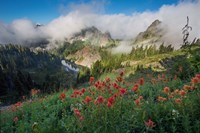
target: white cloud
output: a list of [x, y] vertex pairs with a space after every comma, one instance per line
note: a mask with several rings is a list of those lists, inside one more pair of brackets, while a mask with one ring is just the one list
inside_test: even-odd
[[93, 1], [89, 4], [71, 5], [71, 11], [68, 11], [67, 14], [61, 16], [55, 19], [46, 25], [39, 28], [35, 28], [35, 26], [30, 20], [22, 19], [16, 20], [9, 24], [0, 23], [0, 43], [19, 43], [23, 44], [28, 42], [25, 40], [27, 40], [33, 43], [33, 41], [36, 42], [41, 39], [56, 40], [63, 40], [71, 35], [76, 32], [80, 31], [80, 29], [87, 27], [94, 26], [104, 32], [108, 30], [113, 38], [126, 39], [130, 39], [136, 37], [138, 33], [144, 31], [154, 20], [158, 19], [162, 21], [165, 26], [167, 33], [164, 38], [168, 43], [178, 44], [182, 43], [182, 33], [181, 29], [186, 23], [186, 16], [189, 16], [190, 20], [189, 24], [194, 28], [190, 33], [190, 41], [196, 37], [200, 37], [200, 10], [200, 0], [194, 1], [188, 0], [190, 1], [183, 1], [176, 5], [163, 5], [159, 10], [154, 12], [146, 11], [141, 13], [135, 12], [131, 15], [119, 14], [103, 14], [104, 10], [104, 2], [97, 4]]
[[122, 53], [130, 53], [133, 47], [133, 45], [132, 47], [130, 41], [121, 41], [119, 45], [118, 46], [111, 49], [111, 51], [113, 54]]

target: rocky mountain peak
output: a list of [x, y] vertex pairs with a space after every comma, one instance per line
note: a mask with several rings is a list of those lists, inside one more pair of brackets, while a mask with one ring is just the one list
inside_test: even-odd
[[163, 30], [161, 27], [162, 22], [158, 20], [155, 20], [144, 32], [139, 33], [137, 37], [135, 39], [135, 43], [141, 42], [145, 40], [152, 39], [152, 38], [157, 40], [162, 37], [164, 31]]
[[162, 22], [158, 20], [156, 20], [153, 22], [152, 23], [147, 29], [147, 31], [151, 31], [153, 29], [157, 28]]
[[72, 43], [74, 41], [80, 40], [82, 41], [86, 41], [92, 45], [99, 46], [105, 46], [110, 42], [108, 41], [113, 41], [109, 32], [102, 33], [100, 30], [93, 26], [92, 27], [88, 27], [84, 29], [83, 29], [79, 32], [74, 34], [73, 36], [68, 39], [68, 41]]

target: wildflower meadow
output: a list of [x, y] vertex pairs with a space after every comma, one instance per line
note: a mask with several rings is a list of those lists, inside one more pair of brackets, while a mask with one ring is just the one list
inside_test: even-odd
[[31, 90], [32, 95], [31, 99], [25, 99], [14, 104], [7, 109], [1, 111], [0, 124], [2, 133], [23, 132], [42, 132], [40, 133], [49, 132], [84, 132], [88, 133], [93, 132], [117, 133], [160, 132], [171, 132], [200, 133], [200, 75], [200, 74], [197, 74], [189, 80], [181, 80], [175, 76], [171, 77], [164, 74], [154, 75], [148, 74], [133, 81], [126, 80], [126, 73], [122, 72], [115, 78], [107, 77], [101, 81], [91, 77], [88, 83], [85, 87], [74, 89], [75, 88], [63, 89], [63, 91], [47, 96], [41, 96], [39, 90]]

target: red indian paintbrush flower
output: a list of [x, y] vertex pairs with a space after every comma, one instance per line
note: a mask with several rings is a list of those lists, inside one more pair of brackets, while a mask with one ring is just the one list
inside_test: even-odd
[[127, 89], [123, 88], [121, 89], [120, 90], [120, 94], [122, 97], [125, 93], [126, 94]]
[[86, 92], [86, 89], [84, 88], [82, 88], [81, 92], [84, 93]]
[[178, 99], [175, 99], [175, 103], [180, 104], [181, 104], [182, 100], [180, 98], [176, 98]]
[[165, 87], [163, 90], [164, 93], [168, 94], [170, 91], [169, 87]]
[[20, 107], [22, 104], [22, 102], [17, 102], [16, 104], [15, 102], [15, 107]]
[[67, 96], [63, 93], [61, 93], [59, 97], [61, 100], [65, 99], [66, 97]]
[[95, 78], [94, 77], [90, 77], [90, 84], [92, 84], [94, 82]]
[[140, 99], [137, 99], [134, 101], [135, 105], [139, 106], [140, 104]]
[[137, 92], [139, 87], [138, 83], [137, 85], [136, 83], [132, 89], [132, 91]]
[[112, 95], [112, 97], [108, 98], [108, 103], [109, 101], [112, 105], [115, 101], [115, 99]]
[[77, 118], [81, 121], [85, 118], [81, 115], [81, 113], [78, 109], [74, 109], [74, 113]]
[[193, 89], [193, 87], [188, 85], [184, 85], [183, 88], [184, 90], [188, 91]]
[[179, 93], [179, 95], [183, 97], [186, 93], [184, 90], [180, 90]]
[[123, 70], [121, 73], [120, 71], [120, 73], [121, 78], [124, 74]]
[[110, 108], [114, 105], [108, 101], [107, 106]]
[[139, 107], [141, 103], [141, 100], [145, 99], [142, 97], [144, 96], [139, 96], [139, 98], [134, 101], [135, 105], [137, 105]]
[[167, 99], [163, 97], [159, 96], [157, 99], [158, 101], [163, 102], [163, 101], [167, 101]]
[[156, 126], [154, 122], [150, 119], [147, 121], [145, 121], [145, 124], [148, 128], [152, 128]]
[[117, 83], [113, 83], [112, 85], [115, 89], [119, 89], [120, 88], [118, 84]]
[[138, 84], [142, 86], [144, 83], [144, 78], [140, 78], [138, 81]]
[[191, 82], [193, 86], [197, 84], [198, 83], [200, 83], [200, 74], [196, 74], [195, 77], [194, 76], [191, 80]]
[[200, 74], [196, 74], [195, 77], [199, 79], [200, 79]]
[[92, 102], [92, 98], [88, 96], [87, 95], [84, 101], [85, 103], [90, 104], [88, 103]]
[[174, 91], [175, 94], [179, 94], [179, 90], [177, 89], [175, 90]]
[[105, 100], [103, 96], [99, 96], [97, 99], [97, 103], [100, 104], [104, 103], [106, 100], [106, 98]]

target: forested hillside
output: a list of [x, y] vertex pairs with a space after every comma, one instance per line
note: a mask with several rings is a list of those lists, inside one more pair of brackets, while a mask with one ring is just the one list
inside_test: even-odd
[[39, 89], [43, 92], [48, 92], [59, 90], [60, 86], [64, 87], [71, 84], [71, 81], [67, 81], [67, 77], [69, 78], [71, 74], [69, 72], [67, 73], [64, 69], [61, 64], [61, 58], [58, 57], [45, 51], [41, 51], [31, 50], [28, 48], [22, 46], [16, 45], [0, 45], [0, 89], [1, 87], [0, 92], [1, 99], [11, 102], [16, 100], [22, 98], [22, 96], [28, 96], [30, 92], [30, 90], [35, 88]]

